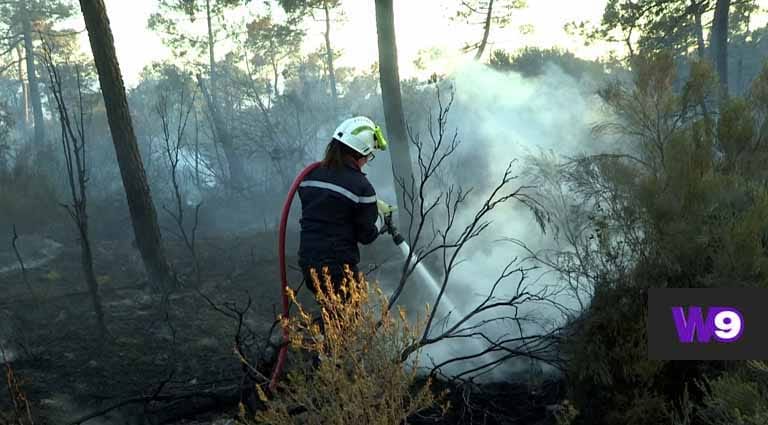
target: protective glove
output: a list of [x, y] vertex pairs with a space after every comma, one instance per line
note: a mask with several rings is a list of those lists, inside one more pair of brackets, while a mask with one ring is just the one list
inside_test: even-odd
[[378, 235], [382, 235], [388, 231], [387, 224], [383, 218], [383, 217], [379, 216], [376, 222], [376, 226], [378, 233]]
[[391, 234], [391, 222], [392, 213], [395, 209], [395, 208], [381, 200], [377, 200], [377, 208], [382, 222], [379, 228], [379, 234], [382, 234], [390, 232]]
[[397, 246], [405, 240], [398, 232], [393, 223], [393, 212], [397, 210], [397, 208], [380, 200], [377, 200], [377, 207], [383, 223], [379, 229], [379, 234], [389, 233], [393, 238], [393, 240]]
[[393, 206], [388, 204], [381, 200], [377, 200], [377, 207], [378, 211], [381, 216], [386, 217], [387, 215], [391, 216], [392, 214], [396, 209], [397, 208]]

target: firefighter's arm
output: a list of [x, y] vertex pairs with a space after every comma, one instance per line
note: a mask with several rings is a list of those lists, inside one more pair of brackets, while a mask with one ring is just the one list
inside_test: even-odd
[[355, 219], [355, 231], [358, 242], [365, 245], [372, 243], [379, 236], [379, 230], [377, 226], [378, 212], [375, 203], [369, 203], [365, 204], [360, 204]]
[[[357, 241], [362, 244], [366, 245], [371, 243], [379, 236], [379, 230], [377, 226], [378, 214], [378, 209], [375, 200], [375, 192], [370, 184], [365, 192], [373, 194], [367, 197], [367, 202], [362, 202], [357, 205], [357, 211], [354, 218], [355, 224], [355, 232]], [[373, 202], [369, 201], [374, 198]]]

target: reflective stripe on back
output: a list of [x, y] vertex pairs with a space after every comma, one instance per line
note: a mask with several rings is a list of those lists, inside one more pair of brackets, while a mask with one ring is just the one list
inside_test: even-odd
[[358, 196], [346, 189], [340, 186], [331, 183], [314, 180], [306, 180], [300, 183], [300, 187], [310, 187], [330, 190], [342, 195], [356, 203], [375, 203], [377, 199], [376, 196]]

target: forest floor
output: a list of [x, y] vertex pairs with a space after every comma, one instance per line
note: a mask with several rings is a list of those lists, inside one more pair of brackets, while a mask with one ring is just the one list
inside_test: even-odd
[[[82, 276], [79, 244], [74, 240], [53, 242], [39, 237], [19, 239], [20, 254], [30, 266], [25, 277], [20, 270], [10, 269], [17, 263], [11, 246], [0, 247], [0, 346], [0, 362], [10, 366], [30, 404], [37, 424], [74, 424], [91, 414], [107, 411], [81, 423], [90, 424], [229, 424], [236, 415], [242, 371], [233, 349], [237, 322], [216, 309], [229, 303], [240, 308], [252, 302], [243, 322], [262, 342], [269, 336], [279, 304], [279, 280], [276, 233], [262, 232], [198, 240], [197, 245], [202, 284], [196, 288], [191, 257], [182, 243], [166, 242], [168, 255], [185, 284], [171, 296], [169, 309], [163, 309], [158, 293], [146, 284], [138, 251], [127, 241], [93, 241], [95, 268], [110, 337], [103, 343], [98, 335], [91, 299]], [[391, 262], [396, 250], [388, 244], [378, 244], [378, 248], [364, 248], [363, 256], [374, 263]], [[499, 387], [493, 403], [508, 404], [510, 388]], [[9, 397], [0, 397], [0, 412], [12, 410]], [[294, 269], [289, 278], [293, 283], [301, 280]], [[306, 290], [301, 303], [311, 303]], [[288, 256], [289, 265], [295, 264], [295, 258]], [[288, 253], [296, 252], [289, 242]]]
[[[203, 283], [196, 289], [191, 257], [180, 243], [166, 243], [168, 254], [185, 284], [171, 296], [168, 311], [162, 307], [160, 296], [145, 281], [138, 251], [127, 241], [94, 241], [95, 268], [110, 337], [103, 344], [98, 335], [93, 305], [82, 276], [78, 242], [42, 243], [37, 239], [20, 239], [18, 243], [23, 259], [34, 267], [27, 270], [26, 282], [20, 270], [7, 270], [16, 259], [10, 246], [0, 249], [0, 283], [3, 296], [0, 300], [0, 346], [32, 405], [38, 424], [68, 424], [81, 417], [132, 399], [172, 396], [183, 400], [198, 399], [202, 411], [209, 397], [221, 405], [236, 406], [241, 372], [233, 347], [237, 323], [214, 308], [208, 300], [219, 306], [234, 302], [242, 308], [250, 298], [252, 305], [245, 317], [246, 324], [260, 339], [268, 336], [279, 300], [278, 266], [276, 260], [276, 242], [274, 234], [263, 233], [218, 239], [205, 239], [197, 242]], [[136, 420], [145, 413], [143, 403], [130, 403], [88, 423], [144, 423]], [[164, 405], [165, 413], [154, 413], [160, 423], [192, 412], [177, 411]], [[0, 397], [0, 412], [10, 407], [6, 397]], [[46, 255], [55, 256], [43, 264], [39, 260]], [[187, 402], [182, 410], [190, 410]]]

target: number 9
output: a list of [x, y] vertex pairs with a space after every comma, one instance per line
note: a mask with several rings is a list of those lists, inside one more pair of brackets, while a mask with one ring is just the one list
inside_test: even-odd
[[714, 332], [717, 339], [722, 342], [733, 342], [741, 336], [743, 328], [743, 320], [741, 315], [735, 310], [727, 309], [717, 313], [714, 318], [714, 324], [716, 329]]

